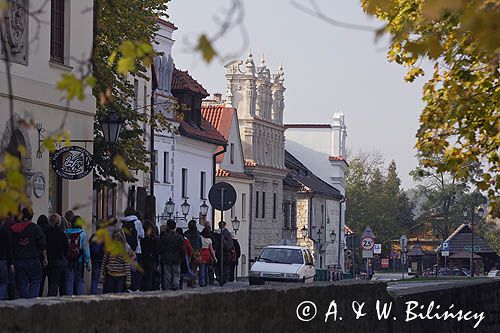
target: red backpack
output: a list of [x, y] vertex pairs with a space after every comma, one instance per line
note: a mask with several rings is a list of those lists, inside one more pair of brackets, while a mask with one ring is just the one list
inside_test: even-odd
[[77, 260], [80, 256], [81, 255], [80, 240], [80, 234], [83, 232], [82, 231], [68, 234], [69, 243], [68, 260], [73, 261]]

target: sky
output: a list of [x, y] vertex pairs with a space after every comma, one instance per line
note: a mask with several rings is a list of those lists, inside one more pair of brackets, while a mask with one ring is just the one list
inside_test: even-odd
[[[236, 29], [229, 32], [213, 46], [219, 54], [236, 54], [244, 61], [250, 47], [257, 65], [264, 53], [266, 62], [272, 73], [276, 73], [281, 60], [285, 74], [285, 104], [284, 123], [330, 123], [334, 112], [344, 112], [348, 131], [347, 146], [352, 155], [358, 152], [381, 152], [388, 164], [393, 158], [396, 162], [403, 187], [409, 189], [415, 185], [408, 174], [417, 164], [414, 147], [419, 115], [423, 105], [421, 98], [422, 78], [412, 83], [406, 83], [403, 79], [405, 71], [400, 65], [388, 62], [386, 56], [388, 40], [375, 42], [374, 32], [344, 29], [330, 25], [295, 8], [289, 0], [243, 0], [245, 11], [244, 26], [249, 36], [249, 45], [245, 45], [240, 31]], [[168, 13], [171, 20], [178, 28], [174, 33], [175, 42], [172, 53], [177, 68], [188, 71], [211, 93], [219, 92], [225, 95], [226, 89], [224, 62], [216, 59], [209, 64], [205, 63], [199, 54], [192, 51], [198, 36], [203, 33], [211, 36], [218, 32], [217, 17], [222, 18], [231, 0], [171, 0]], [[361, 11], [360, 1], [318, 0], [318, 4], [325, 14], [340, 21], [378, 27], [382, 24]], [[307, 1], [301, 0], [301, 4], [307, 5]]]

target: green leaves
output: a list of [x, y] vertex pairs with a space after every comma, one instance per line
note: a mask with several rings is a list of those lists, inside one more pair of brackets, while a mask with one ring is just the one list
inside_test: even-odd
[[201, 34], [203, 35], [200, 35], [196, 49], [198, 51], [202, 54], [203, 59], [209, 64], [212, 60], [217, 54], [208, 38], [205, 34]]
[[76, 97], [78, 100], [82, 100], [85, 98], [84, 89], [84, 83], [82, 79], [78, 79], [73, 73], [63, 73], [61, 79], [57, 84], [57, 88], [61, 90], [66, 91], [68, 100], [71, 100]]
[[[500, 48], [500, 0], [483, 0], [479, 1], [465, 0], [363, 0], [363, 7], [368, 14], [373, 15], [386, 23], [385, 30], [391, 37], [391, 42], [388, 52], [388, 59], [409, 68], [404, 80], [411, 82], [423, 74], [418, 61], [426, 58], [435, 63], [433, 75], [424, 86], [422, 99], [426, 103], [421, 114], [416, 146], [420, 153], [423, 165], [444, 172], [451, 172], [463, 181], [470, 181], [476, 184], [477, 188], [488, 193], [493, 216], [500, 217], [500, 183], [497, 176], [500, 171], [500, 162], [498, 156], [500, 149], [500, 117], [499, 113], [500, 87], [500, 62], [498, 56]], [[437, 161], [431, 158], [436, 155], [443, 156]], [[484, 173], [493, 175], [487, 179], [481, 175]], [[475, 169], [469, 169], [471, 164], [475, 164]]]
[[119, 50], [114, 50], [109, 57], [107, 63], [112, 67], [116, 62], [116, 68], [118, 73], [124, 76], [136, 70], [136, 63], [141, 62], [146, 67], [152, 65], [154, 54], [154, 50], [151, 44], [147, 42], [142, 42], [126, 40], [119, 45]]

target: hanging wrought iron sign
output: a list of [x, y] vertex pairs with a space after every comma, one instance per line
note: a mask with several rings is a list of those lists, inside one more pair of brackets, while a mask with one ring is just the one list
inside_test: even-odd
[[92, 171], [93, 165], [91, 153], [82, 147], [74, 146], [70, 146], [68, 147], [64, 147], [56, 151], [51, 158], [51, 165], [56, 174], [65, 179], [74, 180], [80, 179], [88, 175]]

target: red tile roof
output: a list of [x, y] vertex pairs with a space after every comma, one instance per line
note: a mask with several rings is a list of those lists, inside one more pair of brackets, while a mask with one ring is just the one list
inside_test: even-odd
[[202, 116], [201, 121], [201, 126], [197, 126], [194, 122], [185, 120], [181, 121], [179, 129], [181, 135], [195, 139], [207, 142], [221, 146], [226, 146], [227, 142], [223, 136], [205, 119]]
[[208, 92], [206, 91], [204, 87], [193, 78], [191, 76], [187, 71], [182, 71], [174, 68], [172, 80], [172, 84], [171, 91], [178, 90], [186, 90], [202, 95], [205, 97], [209, 96]]
[[310, 128], [320, 128], [331, 129], [331, 125], [327, 124], [285, 124], [284, 127], [288, 129], [289, 128], [301, 128], [305, 129]]
[[246, 179], [250, 180], [253, 179], [252, 177], [244, 173], [230, 171], [220, 168], [219, 167], [216, 171], [216, 177], [231, 177], [235, 178]]
[[[234, 108], [226, 108], [224, 105], [221, 104], [217, 105], [203, 105], [201, 110], [203, 118], [205, 118], [218, 132], [222, 134], [226, 141], [228, 140], [232, 120], [235, 110]], [[222, 163], [225, 154], [221, 154], [216, 157], [216, 163]], [[222, 151], [221, 147], [218, 151]]]

